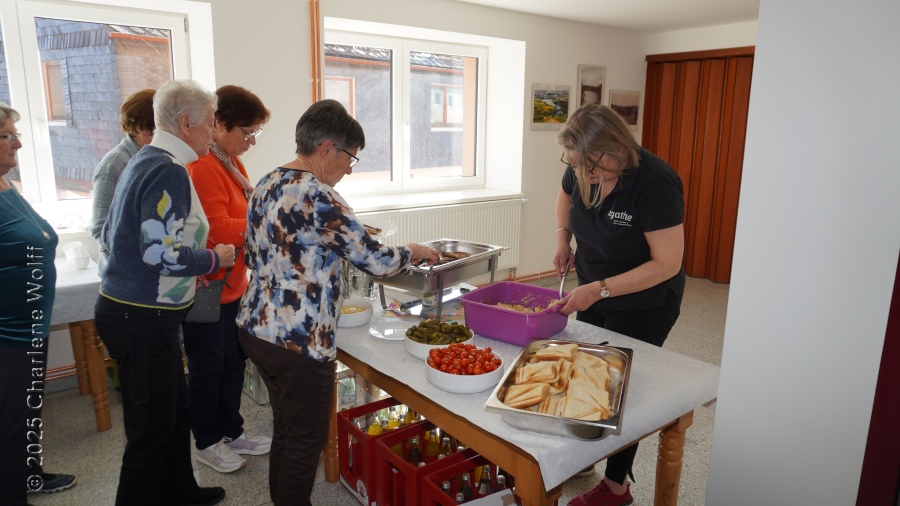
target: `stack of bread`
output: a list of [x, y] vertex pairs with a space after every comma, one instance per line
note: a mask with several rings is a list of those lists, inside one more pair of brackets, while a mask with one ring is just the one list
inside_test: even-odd
[[549, 346], [538, 350], [528, 362], [519, 366], [515, 372], [515, 384], [508, 387], [503, 402], [510, 407], [529, 410], [551, 415], [590, 421], [597, 421], [609, 418], [610, 404], [609, 388], [610, 378], [609, 364], [601, 358], [578, 350], [578, 344], [570, 344]]

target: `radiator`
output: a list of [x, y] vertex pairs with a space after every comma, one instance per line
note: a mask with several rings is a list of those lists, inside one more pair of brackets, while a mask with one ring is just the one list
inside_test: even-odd
[[508, 247], [499, 257], [498, 270], [516, 267], [519, 262], [521, 236], [523, 199], [510, 199], [499, 201], [451, 205], [359, 214], [360, 218], [368, 216], [396, 224], [398, 228], [395, 234], [383, 239], [383, 243], [392, 246], [401, 245], [412, 242], [419, 243], [445, 238]]

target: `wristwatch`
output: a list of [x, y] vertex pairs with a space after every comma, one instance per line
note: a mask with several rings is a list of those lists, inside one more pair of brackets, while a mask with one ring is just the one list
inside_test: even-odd
[[599, 280], [600, 288], [599, 294], [600, 298], [601, 299], [605, 299], [609, 297], [610, 293], [606, 285], [606, 284], [605, 280]]

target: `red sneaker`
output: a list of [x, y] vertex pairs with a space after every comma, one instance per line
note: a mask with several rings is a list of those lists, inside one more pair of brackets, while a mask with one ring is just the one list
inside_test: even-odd
[[568, 503], [568, 506], [625, 506], [633, 504], [633, 499], [628, 482], [626, 480], [626, 492], [621, 495], [614, 494], [607, 486], [605, 481], [601, 481], [599, 485], [592, 490], [574, 499]]

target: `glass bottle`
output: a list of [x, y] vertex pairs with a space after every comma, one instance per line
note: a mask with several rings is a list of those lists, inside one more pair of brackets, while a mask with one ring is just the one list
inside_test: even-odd
[[422, 456], [419, 447], [418, 436], [413, 436], [410, 441], [407, 455], [406, 460], [414, 465], [418, 465], [422, 460]]
[[437, 457], [441, 450], [436, 429], [429, 434], [429, 438], [425, 450], [425, 456], [434, 459]]
[[496, 481], [497, 479], [497, 484], [496, 488], [498, 492], [503, 491], [507, 489], [506, 482], [506, 477], [501, 474], [497, 476]]
[[451, 455], [452, 451], [450, 444], [450, 438], [445, 436], [442, 440], [441, 448], [440, 449], [439, 456], [447, 457]]
[[399, 418], [398, 417], [395, 408], [391, 408], [388, 419], [387, 427], [390, 429], [396, 428], [400, 426]]
[[489, 465], [484, 465], [482, 468], [480, 479], [478, 482], [477, 491], [478, 495], [482, 497], [492, 494], [494, 492], [491, 479], [491, 474]]
[[449, 497], [454, 497], [451, 493], [451, 484], [449, 480], [445, 480], [442, 484], [441, 487], [442, 491]]
[[465, 497], [463, 493], [457, 493], [455, 497], [455, 500], [457, 504], [462, 504], [466, 502]]
[[[394, 453], [401, 457], [404, 457], [403, 442], [402, 440], [391, 446], [391, 448]], [[395, 427], [391, 429], [389, 430], [395, 430], [399, 429], [399, 427]]]
[[463, 473], [461, 476], [461, 482], [459, 486], [457, 495], [462, 494], [466, 502], [470, 501], [474, 499], [474, 491], [471, 486], [469, 477], [468, 473]]

